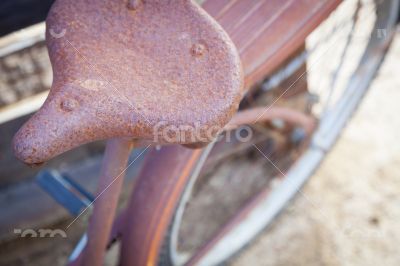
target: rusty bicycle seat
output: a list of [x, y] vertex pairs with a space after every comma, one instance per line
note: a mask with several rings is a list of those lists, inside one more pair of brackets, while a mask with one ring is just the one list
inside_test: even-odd
[[[46, 40], [54, 74], [53, 82], [49, 95], [44, 104], [17, 133], [13, 141], [16, 157], [29, 164], [41, 163], [59, 154], [82, 144], [96, 140], [117, 137], [125, 137], [148, 140], [158, 143], [168, 142], [186, 144], [200, 141], [215, 135], [215, 129], [221, 129], [230, 119], [235, 112], [242, 95], [243, 79], [239, 56], [232, 42], [222, 28], [194, 2], [186, 0], [147, 0], [143, 1], [109, 0], [104, 1], [94, 0], [77, 1], [71, 0], [58, 0], [53, 4], [46, 21]], [[175, 128], [186, 137], [173, 138]], [[198, 131], [193, 134], [193, 127]]]

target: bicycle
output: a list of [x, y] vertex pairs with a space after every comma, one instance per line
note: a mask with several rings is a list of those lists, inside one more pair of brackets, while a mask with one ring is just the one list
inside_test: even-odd
[[[260, 1], [249, 6], [250, 1], [204, 1], [202, 6], [222, 27], [191, 1], [164, 2], [130, 1], [127, 6], [120, 3], [69, 4], [65, 1], [56, 1], [47, 20], [47, 39], [55, 75], [52, 92], [42, 108], [17, 134], [14, 141], [16, 155], [27, 164], [38, 164], [78, 145], [97, 139], [114, 138], [108, 141], [97, 195], [87, 237], [72, 255], [70, 264], [100, 265], [108, 245], [121, 240], [121, 261], [123, 265], [194, 265], [215, 265], [223, 262], [239, 251], [270, 223], [312, 174], [332, 146], [362, 99], [379, 68], [393, 37], [399, 10], [399, 2], [394, 0], [376, 1]], [[199, 202], [199, 192], [222, 167], [224, 162], [237, 163], [243, 158], [251, 156], [251, 152], [259, 153], [272, 163], [274, 170], [268, 174], [282, 176], [257, 183], [256, 179], [250, 180], [263, 187], [249, 189], [239, 202], [229, 201], [233, 207], [222, 221], [206, 226], [212, 232], [197, 233], [204, 238], [187, 243], [179, 236], [199, 225], [186, 214], [193, 211], [188, 203]], [[147, 152], [147, 161], [136, 180], [127, 209], [114, 219], [123, 174], [133, 142], [123, 137], [139, 137], [134, 146], [148, 147], [149, 143], [163, 144], [178, 143], [186, 146], [170, 145]], [[137, 78], [135, 82], [144, 88], [152, 86], [169, 101], [152, 98], [143, 90], [131, 92], [127, 81], [104, 65], [110, 59], [119, 70], [130, 63], [123, 58], [136, 59], [126, 45], [133, 39], [140, 43], [134, 48], [142, 53], [133, 64]], [[340, 46], [344, 47], [339, 51], [325, 91], [317, 77], [306, 74], [320, 59]], [[242, 125], [252, 125], [251, 137], [244, 142], [241, 135], [224, 143], [229, 134]], [[270, 139], [277, 140], [273, 149], [277, 157], [287, 157], [279, 167], [264, 153], [272, 151]], [[145, 116], [133, 118], [141, 125], [128, 129], [132, 110]], [[127, 21], [136, 26], [130, 38], [124, 37]], [[114, 54], [100, 45], [100, 41], [112, 43], [107, 46], [124, 52]], [[184, 83], [165, 81], [166, 73], [180, 81], [182, 72]], [[206, 63], [193, 67], [190, 60], [201, 60], [208, 56]], [[59, 109], [69, 118], [69, 122], [58, 121]], [[174, 113], [174, 103], [190, 114]], [[358, 61], [348, 56], [351, 49], [358, 51]], [[243, 91], [239, 59], [243, 67], [245, 92]], [[188, 49], [190, 57], [176, 57]], [[167, 67], [162, 67], [156, 56], [166, 61]], [[115, 96], [116, 109], [107, 99]], [[187, 90], [181, 91], [185, 85], [192, 90], [194, 97]], [[95, 93], [105, 94], [94, 102]], [[200, 29], [190, 31], [186, 28], [195, 25]], [[360, 24], [373, 15], [374, 21]], [[205, 92], [193, 86], [213, 89]], [[124, 97], [136, 104], [126, 105]], [[179, 59], [182, 65], [193, 69], [181, 67], [175, 63]], [[209, 114], [203, 107], [214, 108]], [[82, 75], [86, 80], [75, 83]], [[186, 29], [186, 35], [175, 29]], [[201, 120], [201, 126], [195, 124], [195, 119]], [[341, 21], [345, 14], [349, 21]], [[164, 119], [166, 124], [156, 124]], [[241, 104], [236, 115], [239, 99]], [[98, 19], [103, 14], [104, 22]]]

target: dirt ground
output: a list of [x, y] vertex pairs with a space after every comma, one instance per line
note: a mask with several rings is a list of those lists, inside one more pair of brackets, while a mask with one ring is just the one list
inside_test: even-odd
[[398, 35], [377, 78], [374, 82], [370, 91], [340, 139], [314, 176], [302, 190], [303, 195], [299, 195], [265, 232], [245, 250], [230, 262], [233, 265], [346, 265], [400, 265], [400, 254], [397, 249], [400, 239], [400, 121], [398, 115], [400, 111], [400, 78], [398, 73], [400, 58], [400, 36]]

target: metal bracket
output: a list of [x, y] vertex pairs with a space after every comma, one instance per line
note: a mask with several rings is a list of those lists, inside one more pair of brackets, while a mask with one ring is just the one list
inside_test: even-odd
[[83, 209], [90, 207], [92, 202], [94, 201], [94, 197], [82, 187], [71, 178], [67, 175], [61, 175], [58, 171], [52, 170], [42, 170], [36, 177], [36, 181], [39, 186], [45, 191], [58, 203], [68, 210], [72, 215], [77, 216], [81, 213]]

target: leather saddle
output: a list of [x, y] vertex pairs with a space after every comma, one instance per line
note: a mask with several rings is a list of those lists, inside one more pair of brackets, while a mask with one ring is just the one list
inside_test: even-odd
[[190, 0], [103, 0], [88, 0], [82, 1], [58, 0], [53, 4], [46, 21], [46, 40], [53, 69], [53, 83], [48, 97], [41, 109], [28, 120], [16, 134], [13, 141], [16, 156], [27, 164], [41, 163], [75, 147], [95, 140], [122, 137], [145, 140], [156, 143], [173, 143], [186, 144], [211, 141], [235, 113], [242, 95], [243, 77], [239, 56], [235, 47], [226, 33], [200, 6]]

